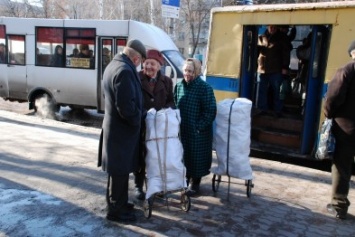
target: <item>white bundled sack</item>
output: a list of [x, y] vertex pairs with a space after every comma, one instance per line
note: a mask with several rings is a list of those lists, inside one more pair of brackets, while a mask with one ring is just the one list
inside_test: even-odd
[[145, 136], [147, 152], [145, 160], [146, 162], [147, 186], [146, 199], [147, 199], [156, 193], [164, 191], [165, 192], [185, 188], [187, 187], [185, 176], [186, 174], [186, 170], [183, 161], [183, 148], [179, 136], [180, 123], [181, 119], [179, 110], [170, 108], [157, 111], [154, 109], [149, 110], [145, 119], [146, 125], [146, 138]]
[[215, 120], [216, 126], [214, 133], [214, 146], [216, 151], [218, 166], [210, 168], [212, 173], [219, 175], [223, 175], [227, 174], [227, 163], [228, 165], [228, 172], [229, 176], [239, 178], [246, 180], [251, 180], [253, 177], [249, 159], [250, 149], [251, 111], [252, 103], [250, 100], [243, 98], [238, 98], [236, 99], [225, 99], [217, 104], [217, 115]]

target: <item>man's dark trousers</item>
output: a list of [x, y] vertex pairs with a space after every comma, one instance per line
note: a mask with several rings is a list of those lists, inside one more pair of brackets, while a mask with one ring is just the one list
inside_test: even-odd
[[347, 197], [349, 192], [350, 182], [352, 171], [352, 165], [354, 161], [355, 151], [355, 145], [354, 139], [342, 131], [335, 121], [333, 124], [333, 130], [336, 141], [332, 167], [332, 202], [331, 202], [336, 210], [347, 213], [348, 208], [350, 203]]
[[108, 175], [108, 182], [106, 196], [107, 204], [109, 208], [110, 211], [118, 212], [121, 211], [125, 211], [125, 208], [128, 201], [128, 192], [129, 174], [125, 175]]

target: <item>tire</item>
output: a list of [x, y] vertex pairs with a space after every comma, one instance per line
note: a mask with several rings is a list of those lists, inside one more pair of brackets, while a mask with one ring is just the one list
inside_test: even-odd
[[218, 192], [219, 187], [221, 180], [221, 175], [218, 175], [218, 178], [216, 174], [213, 175], [212, 184], [212, 189], [214, 192]]
[[84, 111], [84, 108], [79, 106], [71, 105], [69, 107], [71, 110], [80, 112]]
[[55, 118], [55, 112], [58, 112], [60, 108], [54, 101], [47, 93], [43, 93], [36, 96], [34, 100], [34, 110], [36, 114], [42, 117], [51, 118]]

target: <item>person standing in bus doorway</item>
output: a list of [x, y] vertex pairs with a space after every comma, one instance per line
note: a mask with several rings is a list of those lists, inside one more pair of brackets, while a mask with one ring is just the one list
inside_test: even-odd
[[143, 44], [138, 40], [130, 40], [124, 48], [122, 54], [117, 54], [106, 68], [103, 77], [103, 81], [105, 100], [105, 112], [100, 139], [98, 157], [98, 166], [102, 166], [102, 169], [108, 173], [106, 196], [108, 211], [106, 218], [113, 221], [124, 222], [135, 221], [134, 205], [128, 202], [129, 174], [138, 170], [140, 137], [141, 125], [144, 114], [143, 101], [140, 79], [136, 67], [140, 65], [142, 61], [146, 56], [146, 50]]
[[109, 63], [110, 63], [112, 59], [111, 55], [111, 51], [106, 47], [105, 46], [102, 50], [102, 58], [103, 72], [104, 70]]
[[187, 195], [194, 196], [198, 194], [202, 176], [209, 175], [212, 161], [212, 138], [213, 134], [212, 127], [213, 122], [216, 116], [216, 101], [212, 87], [200, 78], [201, 70], [201, 64], [198, 59], [188, 58], [183, 65], [183, 73], [184, 79], [175, 86], [174, 91], [174, 99], [176, 106], [180, 111], [181, 119], [180, 131], [181, 133], [181, 139], [184, 150], [184, 163], [186, 167], [188, 187]]
[[62, 67], [64, 65], [63, 58], [63, 50], [62, 46], [58, 45], [55, 47], [55, 51], [54, 54], [51, 59], [50, 64], [52, 66], [58, 67]]
[[260, 114], [264, 114], [268, 112], [269, 108], [268, 93], [269, 87], [272, 92], [272, 103], [273, 115], [280, 118], [281, 114], [282, 105], [280, 101], [280, 88], [282, 81], [282, 74], [287, 75], [290, 61], [289, 41], [285, 41], [282, 33], [278, 30], [277, 26], [269, 25], [265, 33], [258, 37], [258, 48], [259, 52], [258, 61], [258, 83], [259, 83], [257, 104]]
[[327, 205], [327, 210], [338, 218], [341, 219], [346, 219], [349, 205], [350, 207], [350, 202], [347, 197], [348, 197], [351, 176], [355, 153], [355, 112], [354, 108], [355, 102], [355, 41], [353, 41], [350, 46], [348, 52], [352, 59], [352, 61], [347, 64], [342, 68], [338, 69], [334, 77], [329, 83], [324, 106], [324, 111], [327, 118], [333, 119], [333, 123], [332, 130], [335, 137], [335, 149], [332, 162], [332, 194], [331, 203]]
[[[283, 111], [287, 112], [286, 108], [284, 106], [284, 102], [291, 93], [292, 90], [291, 87], [290, 68], [288, 68], [288, 70], [287, 74], [282, 74], [283, 79], [281, 84], [280, 93], [280, 98], [282, 109]], [[293, 46], [292, 42], [295, 38], [297, 33], [296, 27], [294, 26], [290, 27], [289, 25], [280, 25], [279, 28], [280, 31], [283, 36], [283, 41], [286, 41], [288, 45], [289, 51], [289, 58], [291, 55], [291, 51], [293, 50]]]
[[[159, 51], [151, 49], [147, 51], [147, 56], [145, 62], [144, 60], [143, 69], [139, 73], [140, 79], [141, 79], [143, 99], [144, 99], [144, 107], [146, 111], [153, 108], [157, 111], [164, 108], [175, 108], [174, 100], [173, 95], [173, 86], [172, 79], [166, 76], [161, 74], [161, 67], [164, 63], [164, 59], [162, 55]], [[141, 200], [145, 200], [145, 194], [143, 191], [143, 186], [145, 178], [145, 149], [141, 149], [140, 160], [140, 166], [138, 171], [134, 173], [135, 177], [135, 194], [137, 199]], [[142, 127], [142, 141], [144, 141], [145, 135], [145, 123], [143, 120]], [[141, 145], [145, 148], [145, 143]]]
[[6, 63], [6, 51], [5, 44], [1, 43], [0, 44], [0, 63]]

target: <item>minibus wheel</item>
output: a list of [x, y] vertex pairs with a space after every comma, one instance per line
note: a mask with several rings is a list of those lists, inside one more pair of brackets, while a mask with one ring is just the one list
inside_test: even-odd
[[38, 94], [34, 99], [34, 110], [36, 114], [42, 117], [50, 117], [54, 118], [55, 116], [55, 112], [58, 112], [60, 108], [54, 101], [51, 96], [46, 93], [42, 93], [44, 94]]

